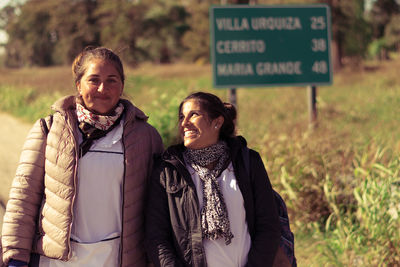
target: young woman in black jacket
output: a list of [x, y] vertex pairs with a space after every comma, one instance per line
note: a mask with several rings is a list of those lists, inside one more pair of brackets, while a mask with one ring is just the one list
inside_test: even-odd
[[146, 214], [146, 248], [151, 261], [157, 266], [208, 266], [215, 267], [238, 266], [272, 266], [278, 248], [280, 237], [280, 227], [270, 182], [262, 161], [258, 153], [250, 149], [250, 176], [244, 165], [244, 152], [247, 148], [245, 138], [235, 135], [235, 126], [236, 112], [234, 106], [223, 102], [213, 94], [199, 92], [190, 95], [183, 100], [179, 108], [179, 130], [183, 143], [168, 148], [158, 161], [152, 176]]

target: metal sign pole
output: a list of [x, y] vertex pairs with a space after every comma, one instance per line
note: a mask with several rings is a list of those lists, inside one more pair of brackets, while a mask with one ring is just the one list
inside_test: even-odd
[[236, 88], [231, 88], [229, 91], [229, 102], [233, 105], [235, 106], [236, 110], [238, 109], [237, 104], [237, 99]]
[[308, 87], [308, 98], [309, 116], [309, 127], [313, 129], [314, 128], [317, 126], [317, 116], [316, 97], [316, 86], [314, 85]]
[[[229, 93], [229, 102], [233, 105], [234, 105], [237, 110], [237, 99], [236, 88], [230, 88]], [[227, 0], [220, 0], [221, 5], [225, 5], [227, 4]]]

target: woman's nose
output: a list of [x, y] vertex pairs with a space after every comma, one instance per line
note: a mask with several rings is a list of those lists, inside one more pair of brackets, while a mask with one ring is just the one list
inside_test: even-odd
[[97, 90], [100, 92], [103, 92], [105, 90], [105, 86], [103, 82], [102, 81], [99, 85]]
[[189, 121], [187, 120], [189, 119], [185, 118], [181, 120], [181, 127], [183, 127], [187, 125]]

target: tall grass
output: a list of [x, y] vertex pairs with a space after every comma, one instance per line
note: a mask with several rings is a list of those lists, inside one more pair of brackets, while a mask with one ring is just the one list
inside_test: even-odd
[[[400, 245], [399, 198], [399, 179], [400, 129], [397, 124], [400, 111], [400, 77], [397, 71], [400, 67], [400, 59], [385, 63], [369, 65], [363, 69], [346, 69], [336, 75], [333, 86], [318, 88], [318, 127], [312, 130], [308, 128], [307, 96], [305, 88], [292, 87], [260, 89], [238, 89], [238, 133], [245, 136], [250, 146], [260, 152], [274, 186], [284, 197], [289, 210], [291, 224], [296, 236], [295, 243], [299, 266], [397, 266]], [[177, 142], [177, 109], [180, 102], [190, 92], [202, 90], [214, 93], [227, 102], [227, 91], [212, 89], [209, 66], [145, 66], [140, 69], [128, 70], [124, 94], [149, 116], [149, 122], [159, 130], [166, 145]], [[65, 89], [44, 90], [49, 86], [33, 82], [33, 77], [27, 77], [32, 83], [29, 88], [13, 81], [10, 77], [6, 79], [0, 74], [0, 109], [31, 121], [48, 114], [50, 104], [61, 95], [70, 92]], [[63, 77], [58, 68], [55, 75], [65, 86], [71, 79], [67, 68]], [[31, 74], [24, 69], [24, 75], [51, 75], [51, 68]]]
[[353, 180], [358, 182], [354, 183], [353, 196], [356, 200], [350, 205], [343, 205], [337, 197], [340, 193], [338, 186], [333, 183], [330, 177], [326, 177], [324, 184], [324, 193], [333, 209], [325, 225], [325, 231], [316, 231], [323, 241], [318, 247], [321, 252], [321, 261], [339, 266], [400, 266], [400, 188], [399, 167], [400, 161], [397, 153], [378, 147], [371, 147], [370, 150], [364, 151], [355, 157]]
[[23, 89], [25, 90], [20, 90], [11, 86], [0, 86], [0, 110], [7, 112], [15, 116], [26, 120], [31, 122], [39, 118], [47, 115], [51, 112], [49, 108], [51, 104], [57, 99], [61, 97], [61, 94], [57, 91], [53, 93], [49, 94], [40, 95], [34, 89], [28, 88]]

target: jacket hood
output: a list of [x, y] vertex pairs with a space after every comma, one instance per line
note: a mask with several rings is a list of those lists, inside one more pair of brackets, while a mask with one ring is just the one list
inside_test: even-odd
[[[72, 95], [68, 96], [66, 96], [59, 99], [51, 106], [52, 110], [59, 112], [63, 114], [69, 111], [72, 111], [76, 109], [76, 96]], [[130, 101], [125, 99], [121, 99], [120, 101], [124, 106], [126, 110], [126, 112], [124, 112], [126, 117], [126, 121], [130, 121], [138, 119], [140, 120], [147, 121], [148, 117], [140, 109], [133, 105]]]

